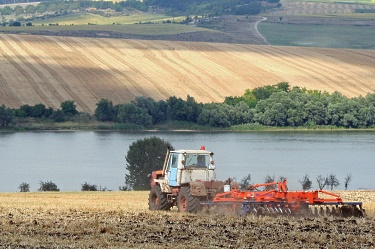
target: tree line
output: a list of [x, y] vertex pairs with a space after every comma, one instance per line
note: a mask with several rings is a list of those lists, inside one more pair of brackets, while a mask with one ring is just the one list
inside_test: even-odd
[[[331, 191], [336, 187], [340, 186], [340, 182], [334, 173], [333, 175], [333, 173], [326, 176], [318, 175], [316, 178], [316, 180], [319, 190], [323, 190], [324, 188], [329, 187]], [[301, 185], [302, 189], [306, 191], [312, 189], [313, 183], [308, 174], [307, 173], [298, 181]], [[243, 178], [238, 182], [241, 189], [250, 189], [252, 188], [251, 179], [251, 174], [249, 174]], [[277, 182], [281, 182], [287, 179], [287, 178], [283, 176], [279, 176], [277, 180], [275, 176], [272, 176], [268, 174], [264, 179], [264, 183], [269, 183], [279, 181]], [[344, 180], [344, 185], [346, 191], [352, 179], [352, 174], [347, 174], [347, 175]], [[275, 187], [273, 186], [266, 186], [265, 189], [272, 189]], [[237, 178], [233, 178], [234, 182]]]
[[[112, 1], [61, 1], [54, 0], [50, 1], [42, 1], [37, 5], [29, 4], [25, 8], [20, 5], [15, 6], [14, 8], [6, 6], [0, 10], [0, 14], [5, 15], [15, 14], [17, 16], [23, 13], [31, 15], [38, 13], [53, 12], [56, 14], [66, 14], [78, 10], [82, 11], [89, 8], [104, 9], [111, 9], [117, 12], [121, 12], [125, 9], [136, 9], [142, 11], [148, 11], [150, 7], [165, 9], [173, 15], [181, 14], [192, 15], [237, 15], [254, 15], [258, 14], [269, 5], [280, 7], [279, 0], [194, 0], [183, 1], [179, 0], [131, 0], [114, 2]], [[7, 2], [7, 0], [0, 0], [0, 4], [3, 2]]]
[[231, 126], [250, 124], [281, 127], [299, 127], [330, 126], [350, 128], [373, 127], [375, 123], [375, 93], [369, 94], [365, 97], [348, 98], [337, 92], [329, 93], [297, 87], [290, 88], [289, 83], [283, 82], [273, 85], [259, 87], [252, 90], [247, 89], [242, 96], [226, 97], [223, 103], [197, 103], [193, 97], [189, 96], [185, 100], [173, 96], [165, 100], [156, 101], [151, 98], [138, 97], [130, 103], [117, 105], [113, 105], [111, 101], [104, 99], [100, 100], [95, 111], [96, 119], [102, 121], [112, 121], [126, 123], [131, 123], [147, 127], [169, 121], [184, 121], [217, 128], [227, 128]]
[[42, 104], [32, 106], [24, 105], [17, 109], [11, 109], [2, 105], [0, 109], [0, 126], [6, 127], [16, 123], [17, 118], [34, 118], [49, 119], [56, 122], [61, 122], [73, 119], [78, 117], [86, 120], [92, 118], [104, 122], [111, 122], [122, 124], [124, 128], [137, 129], [151, 128], [166, 123], [175, 121], [209, 128], [224, 129], [235, 126], [247, 125], [277, 127], [310, 127], [325, 126], [351, 128], [364, 128], [375, 127], [375, 93], [364, 96], [349, 98], [337, 92], [331, 93], [297, 87], [290, 88], [289, 83], [285, 82], [246, 90], [242, 96], [229, 96], [221, 103], [199, 103], [192, 97], [188, 95], [186, 100], [173, 96], [165, 100], [157, 101], [151, 98], [139, 97], [128, 103], [114, 105], [111, 100], [102, 99], [97, 103], [94, 115], [78, 112], [74, 101], [68, 100], [61, 103], [61, 108], [55, 110]]
[[[51, 181], [44, 181], [40, 180], [39, 185], [38, 191], [41, 192], [59, 192], [60, 190], [57, 186], [57, 184]], [[109, 191], [106, 187], [102, 188], [101, 185], [99, 188], [97, 185], [84, 182], [86, 183], [81, 184], [81, 191]], [[19, 185], [18, 189], [22, 192], [30, 192], [30, 184], [25, 182], [23, 182]], [[124, 187], [119, 187], [119, 190], [124, 191]]]

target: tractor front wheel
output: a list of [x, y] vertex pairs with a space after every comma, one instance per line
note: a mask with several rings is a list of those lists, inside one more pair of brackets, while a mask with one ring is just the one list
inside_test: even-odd
[[152, 210], [169, 210], [170, 208], [170, 204], [169, 206], [166, 194], [162, 193], [161, 189], [159, 185], [156, 185], [151, 188], [149, 196], [149, 209]]
[[179, 192], [177, 198], [177, 203], [178, 211], [181, 212], [185, 212], [194, 213], [198, 211], [200, 204], [200, 202], [198, 198], [192, 195], [191, 194], [189, 185], [184, 187], [182, 187]]

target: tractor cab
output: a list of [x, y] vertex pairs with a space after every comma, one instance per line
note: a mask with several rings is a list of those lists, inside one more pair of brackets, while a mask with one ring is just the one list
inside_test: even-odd
[[207, 181], [214, 180], [214, 168], [213, 153], [205, 150], [202, 146], [200, 150], [184, 150], [170, 151], [164, 168], [163, 173], [165, 177], [168, 181], [168, 186], [180, 186], [185, 183], [188, 183], [194, 181]]
[[199, 150], [173, 150], [168, 149], [162, 170], [154, 171], [150, 175], [150, 182], [151, 188], [149, 198], [149, 206], [150, 210], [169, 210], [172, 206], [177, 206], [180, 212], [194, 212], [198, 210], [201, 201], [212, 200], [215, 194], [222, 191], [224, 184], [222, 181], [215, 181], [216, 176], [214, 172], [215, 168], [212, 152], [207, 151], [203, 145]]

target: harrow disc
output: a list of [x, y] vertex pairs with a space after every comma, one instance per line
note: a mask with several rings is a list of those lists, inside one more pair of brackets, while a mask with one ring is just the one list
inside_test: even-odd
[[364, 209], [355, 205], [345, 205], [345, 204], [340, 206], [338, 205], [326, 206], [325, 208], [322, 206], [318, 207], [317, 205], [313, 205], [309, 207], [309, 212], [311, 216], [318, 217], [330, 216], [339, 217], [364, 217], [365, 215]]
[[342, 217], [364, 217], [365, 214], [363, 208], [362, 210], [357, 207], [357, 206], [348, 205], [344, 205], [339, 209], [341, 209], [341, 213]]

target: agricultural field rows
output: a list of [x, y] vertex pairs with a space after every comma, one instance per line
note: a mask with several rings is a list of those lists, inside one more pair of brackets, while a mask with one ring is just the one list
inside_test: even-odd
[[[258, 248], [262, 247], [273, 248], [287, 247], [292, 248], [373, 248], [375, 223], [374, 212], [369, 214], [366, 218], [312, 217], [260, 217], [254, 216], [238, 217], [231, 213], [211, 214], [212, 213], [185, 214], [179, 213], [174, 209], [170, 212], [152, 212], [148, 210], [147, 201], [148, 191], [140, 192], [70, 192], [52, 193], [48, 192], [30, 193], [0, 193], [0, 234], [1, 248], [138, 248], [166, 248], [178, 244], [180, 248]], [[363, 201], [365, 208], [374, 210], [375, 204], [375, 192], [366, 190], [341, 192], [346, 201]]]
[[317, 0], [319, 1], [291, 1], [285, 0], [281, 2], [283, 7], [279, 10], [275, 10], [274, 14], [285, 15], [313, 15], [334, 14], [353, 13], [357, 10], [375, 10], [375, 4], [371, 4], [371, 2], [351, 1], [353, 2], [347, 1], [349, 2], [341, 1], [335, 2]]
[[74, 99], [78, 110], [93, 113], [99, 100], [105, 98], [112, 100], [115, 104], [129, 102], [137, 96], [146, 96], [159, 100], [174, 96], [185, 98], [188, 94], [200, 102], [223, 101], [225, 97], [242, 95], [245, 89], [274, 84], [285, 81], [291, 85], [331, 92], [337, 91], [349, 97], [364, 95], [375, 92], [375, 50], [334, 49], [233, 44], [166, 41], [109, 39], [23, 35], [8, 35], [0, 34], [0, 104], [15, 108], [25, 104], [32, 105], [42, 103], [50, 107], [59, 108], [62, 101]]

